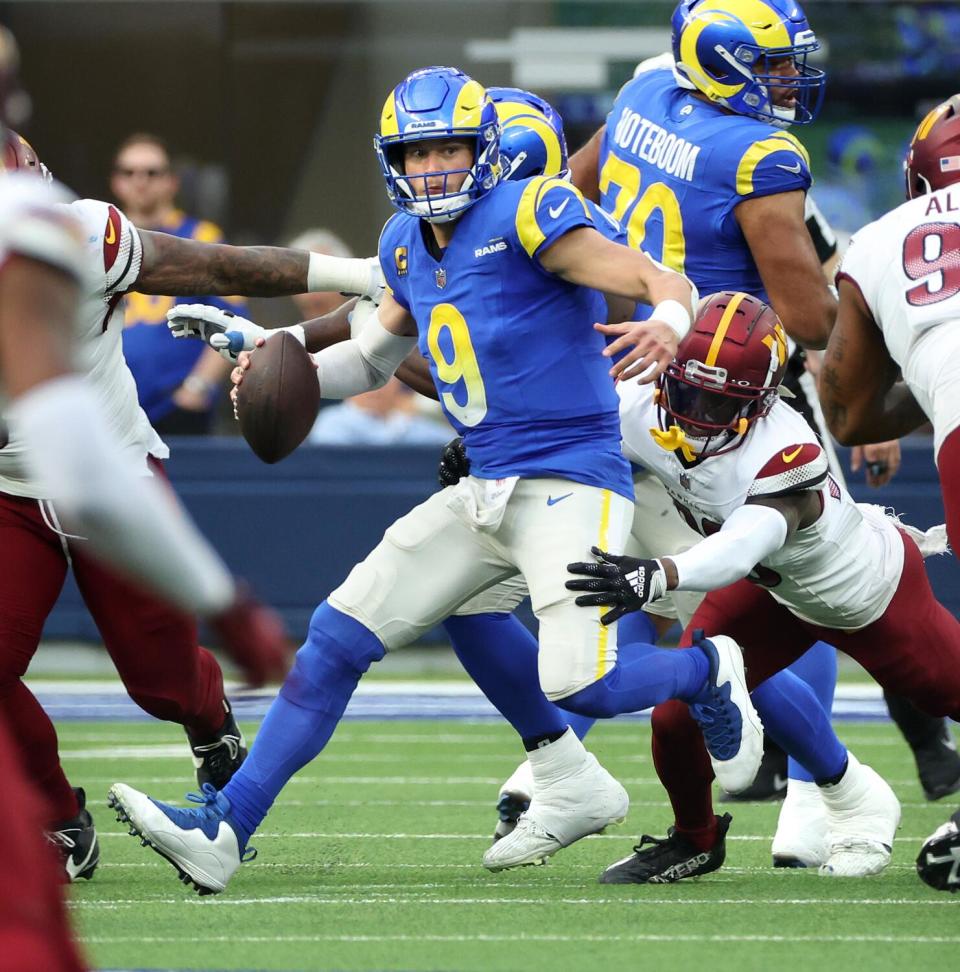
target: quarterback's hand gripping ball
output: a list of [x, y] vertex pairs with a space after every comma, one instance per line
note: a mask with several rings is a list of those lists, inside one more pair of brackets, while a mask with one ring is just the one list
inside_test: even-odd
[[568, 564], [568, 572], [588, 578], [567, 581], [565, 587], [570, 590], [591, 592], [576, 598], [575, 605], [583, 607], [611, 606], [611, 610], [601, 617], [602, 624], [609, 625], [628, 613], [639, 610], [646, 604], [657, 600], [667, 592], [667, 577], [659, 560], [641, 559], [611, 554], [592, 546], [591, 551], [598, 560], [594, 562], [580, 562]]

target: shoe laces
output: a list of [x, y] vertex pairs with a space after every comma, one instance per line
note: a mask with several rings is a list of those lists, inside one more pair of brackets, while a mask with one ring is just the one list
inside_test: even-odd
[[[226, 815], [225, 811], [218, 803], [219, 792], [212, 784], [203, 783], [200, 793], [193, 792], [187, 793], [186, 797], [189, 801], [201, 805], [193, 812], [205, 818], [219, 821], [224, 819]], [[244, 847], [240, 852], [240, 859], [243, 864], [253, 860], [257, 857], [257, 850], [252, 847]]]
[[710, 691], [712, 702], [693, 703], [689, 706], [691, 713], [698, 724], [712, 752], [723, 754], [731, 749], [735, 750], [739, 740], [739, 733], [734, 725], [729, 712], [728, 700], [717, 688]]
[[55, 846], [71, 850], [76, 847], [76, 841], [67, 834], [71, 831], [65, 830], [53, 831], [46, 833], [47, 841]]
[[[646, 834], [641, 835], [639, 842], [633, 849], [634, 853], [640, 856], [652, 856], [668, 846], [673, 842], [673, 828], [669, 829], [667, 837], [661, 838]], [[650, 849], [644, 850], [646, 845], [651, 845]]]
[[885, 851], [889, 853], [889, 849], [880, 841], [867, 838], [848, 836], [831, 841], [830, 848], [831, 856], [839, 852], [868, 853], [878, 853]]

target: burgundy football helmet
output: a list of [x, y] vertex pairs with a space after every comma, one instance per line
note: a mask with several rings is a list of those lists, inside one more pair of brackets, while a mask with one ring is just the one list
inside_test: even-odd
[[907, 199], [912, 199], [960, 181], [960, 94], [956, 94], [939, 105], [927, 114], [916, 130], [904, 161], [904, 167]]
[[48, 169], [39, 158], [31, 143], [18, 133], [8, 129], [7, 137], [3, 150], [3, 171], [25, 171], [38, 175], [45, 181], [50, 181], [52, 177]]
[[720, 292], [702, 301], [688, 336], [680, 343], [676, 357], [658, 381], [657, 402], [661, 434], [654, 436], [667, 448], [688, 444], [687, 457], [716, 455], [738, 447], [753, 421], [767, 414], [775, 403], [787, 363], [787, 339], [778, 317], [768, 305], [746, 293]]

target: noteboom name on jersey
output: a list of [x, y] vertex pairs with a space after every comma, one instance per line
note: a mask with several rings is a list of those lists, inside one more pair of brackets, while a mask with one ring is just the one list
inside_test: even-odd
[[695, 166], [701, 147], [693, 144], [645, 118], [628, 107], [624, 107], [615, 127], [613, 136], [615, 144], [670, 175], [689, 181], [693, 180]]

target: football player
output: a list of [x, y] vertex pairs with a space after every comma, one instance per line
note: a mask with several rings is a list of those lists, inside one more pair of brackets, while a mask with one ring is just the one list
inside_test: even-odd
[[[631, 243], [667, 265], [686, 273], [704, 295], [726, 289], [748, 292], [770, 303], [780, 313], [789, 339], [810, 348], [823, 348], [836, 314], [836, 300], [827, 287], [805, 219], [805, 196], [811, 182], [807, 152], [786, 127], [810, 123], [820, 110], [825, 76], [807, 60], [819, 45], [799, 5], [790, 0], [681, 0], [672, 16], [672, 56], [646, 61], [618, 95], [605, 126], [570, 160], [574, 183], [624, 223]], [[819, 644], [793, 668], [812, 685], [825, 708], [831, 709], [836, 677], [835, 650]], [[919, 760], [922, 743], [943, 733], [943, 724], [895, 701], [891, 708]], [[793, 835], [802, 818], [788, 793], [773, 849], [779, 859], [800, 850]], [[865, 447], [866, 461], [878, 484], [899, 466], [899, 447], [895, 442]], [[924, 780], [925, 790], [942, 795], [956, 777], [956, 766], [947, 758], [947, 781], [938, 770]], [[809, 782], [809, 774], [792, 762], [789, 775]]]
[[[905, 527], [878, 507], [856, 504], [829, 474], [826, 456], [811, 429], [778, 395], [786, 360], [786, 337], [770, 307], [744, 293], [723, 293], [706, 299], [691, 330], [655, 391], [628, 382], [620, 385], [624, 453], [657, 473], [690, 523], [705, 539], [684, 553], [645, 560], [597, 553], [597, 562], [571, 564], [570, 589], [586, 591], [577, 602], [585, 607], [609, 605], [608, 623], [674, 589], [708, 592], [684, 634], [683, 644], [701, 633], [728, 633], [744, 646], [749, 687], [762, 690], [769, 677], [805, 653], [817, 639], [827, 640], [858, 661], [882, 685], [893, 685], [920, 708], [938, 716], [960, 717], [960, 623], [934, 599], [923, 565], [923, 554], [945, 550], [942, 539]], [[837, 776], [799, 785], [827, 808], [827, 827], [806, 835], [807, 865], [819, 865], [822, 874], [845, 876], [879, 871], [887, 862], [901, 811], [892, 790], [851, 755]], [[694, 865], [671, 879], [703, 873], [714, 862], [683, 835], [710, 825], [712, 772], [702, 755], [695, 724], [680, 704], [669, 702], [654, 711], [655, 745], [666, 746], [671, 759], [655, 764], [673, 802], [678, 824], [666, 840], [643, 840], [630, 857], [611, 866], [604, 879], [661, 874], [665, 857], [685, 855]], [[850, 813], [854, 800], [861, 805], [857, 818]]]
[[[676, 653], [638, 644], [617, 647], [615, 630], [578, 611], [551, 559], [562, 551], [581, 549], [600, 533], [619, 550], [627, 536], [632, 510], [632, 483], [621, 451], [612, 377], [652, 376], [672, 358], [678, 335], [688, 327], [693, 290], [685, 278], [598, 234], [578, 191], [559, 179], [501, 182], [497, 112], [482, 86], [453, 68], [430, 68], [410, 74], [386, 99], [376, 145], [389, 197], [398, 210], [380, 236], [380, 262], [390, 290], [359, 338], [329, 347], [315, 356], [321, 389], [329, 397], [344, 397], [382, 384], [417, 344], [428, 358], [444, 410], [464, 439], [473, 474], [434, 495], [389, 528], [383, 540], [315, 612], [306, 641], [244, 764], [222, 793], [205, 785], [201, 810], [180, 810], [151, 800], [123, 783], [111, 787], [111, 799], [121, 817], [202, 892], [222, 891], [246, 854], [248, 841], [289, 777], [324, 749], [362, 673], [388, 649], [405, 645], [476, 594], [515, 574], [524, 574], [540, 624], [539, 680], [546, 696], [575, 711], [598, 715], [643, 708], [659, 698], [685, 697], [700, 717], [717, 770], [737, 789], [752, 781], [760, 753], [759, 723], [742, 686], [736, 643], [722, 637]], [[525, 832], [514, 831], [510, 853], [484, 863], [497, 869], [535, 861], [625, 815], [627, 793], [597, 764], [551, 707], [544, 715], [550, 725], [519, 725], [538, 785]], [[600, 291], [654, 305], [648, 323], [620, 326], [612, 345], [605, 346]], [[611, 368], [610, 356], [626, 352]]]
[[[0, 457], [0, 577], [0, 707], [14, 725], [25, 764], [50, 803], [49, 834], [62, 850], [68, 878], [91, 877], [99, 858], [96, 832], [81, 789], [71, 788], [59, 763], [55, 727], [22, 680], [70, 567], [130, 696], [149, 714], [184, 725], [199, 781], [223, 786], [245, 757], [244, 742], [224, 694], [222, 674], [214, 656], [198, 646], [195, 614], [219, 615], [240, 596], [241, 600], [217, 623], [222, 635], [241, 647], [247, 639], [242, 626], [261, 627], [260, 609], [247, 602], [220, 562], [197, 536], [190, 541], [197, 548], [190, 571], [155, 563], [157, 548], [138, 531], [114, 532], [111, 519], [122, 506], [130, 517], [137, 516], [138, 491], [116, 495], [119, 485], [102, 481], [98, 504], [111, 504], [107, 514], [95, 506], [78, 526], [70, 517], [80, 500], [67, 489], [86, 489], [85, 480], [56, 481], [56, 470], [38, 470], [29, 464], [29, 441], [19, 403], [13, 403]], [[94, 199], [66, 203], [62, 218], [76, 224], [83, 241], [80, 310], [71, 328], [77, 359], [105, 412], [111, 435], [148, 486], [169, 503], [161, 463], [169, 453], [138, 404], [136, 387], [122, 354], [123, 296], [131, 286], [150, 293], [294, 293], [330, 285], [376, 292], [380, 275], [369, 261], [344, 261], [293, 250], [215, 246], [136, 229], [119, 209]], [[4, 153], [11, 198], [27, 206], [42, 182], [32, 176], [46, 172], [29, 143], [13, 133]], [[253, 681], [281, 673], [281, 633], [264, 629], [262, 634], [280, 656], [258, 661], [256, 643], [250, 646], [251, 659], [239, 658]], [[121, 549], [127, 570], [118, 574], [100, 561], [106, 543], [108, 553]], [[82, 446], [71, 423], [64, 421], [58, 433], [64, 449]], [[127, 579], [133, 567], [137, 581], [152, 582], [149, 589]], [[158, 596], [153, 579], [158, 572], [164, 580]], [[179, 535], [189, 529], [173, 520]]]
[[[511, 613], [527, 593], [523, 577], [513, 577], [465, 602], [444, 624], [458, 658], [490, 700], [515, 726], [522, 727], [531, 704], [542, 705], [542, 697], [531, 703], [531, 686], [537, 683], [537, 641]], [[505, 178], [520, 179], [535, 176], [567, 176], [567, 154], [561, 118], [545, 100], [519, 89], [489, 88], [502, 127], [501, 154]], [[756, 702], [762, 719], [806, 769], [819, 778], [833, 776], [847, 754], [829, 727], [829, 718], [809, 689], [789, 672], [774, 676]], [[652, 556], [661, 549], [685, 550], [700, 538], [680, 517], [664, 487], [654, 475], [635, 467], [632, 471], [636, 504], [627, 550], [634, 556]], [[171, 314], [171, 327], [181, 334], [201, 337], [201, 328], [208, 328], [208, 340], [219, 334], [214, 327], [241, 329], [231, 335], [249, 342], [268, 333], [257, 325], [197, 306]], [[495, 841], [512, 832], [535, 792], [530, 761], [525, 761], [500, 790]], [[617, 634], [621, 642], [656, 642], [657, 628], [670, 626], [677, 614], [666, 597], [659, 600], [650, 614], [635, 612], [626, 617]], [[448, 445], [441, 463], [441, 485], [453, 485], [470, 472], [461, 438]], [[617, 223], [591, 203], [587, 204], [599, 230], [612, 240], [626, 246], [625, 236]], [[294, 331], [312, 351], [323, 338], [321, 326], [329, 322], [313, 321]], [[582, 739], [595, 719], [564, 711], [558, 715]], [[678, 598], [681, 617], [686, 624], [703, 597], [699, 593], [685, 592]], [[781, 712], [805, 711], [806, 719], [795, 725], [784, 719]], [[405, 362], [411, 372], [426, 366], [423, 358], [415, 353]], [[810, 741], [827, 739], [831, 745], [811, 748]], [[630, 309], [645, 317], [651, 310], [645, 305]], [[499, 850], [488, 855], [489, 863], [496, 867]], [[431, 382], [428, 394], [438, 395]], [[729, 816], [719, 820], [724, 830]]]
[[[839, 271], [840, 312], [824, 358], [821, 380], [822, 403], [830, 429], [843, 444], [858, 444], [875, 435], [903, 436], [929, 421], [933, 424], [935, 457], [941, 484], [948, 536], [955, 551], [960, 543], [960, 373], [957, 369], [955, 325], [960, 306], [960, 95], [955, 95], [933, 109], [919, 124], [904, 162], [907, 202], [856, 233]], [[951, 833], [935, 835], [939, 843], [960, 847], [955, 827]]]

